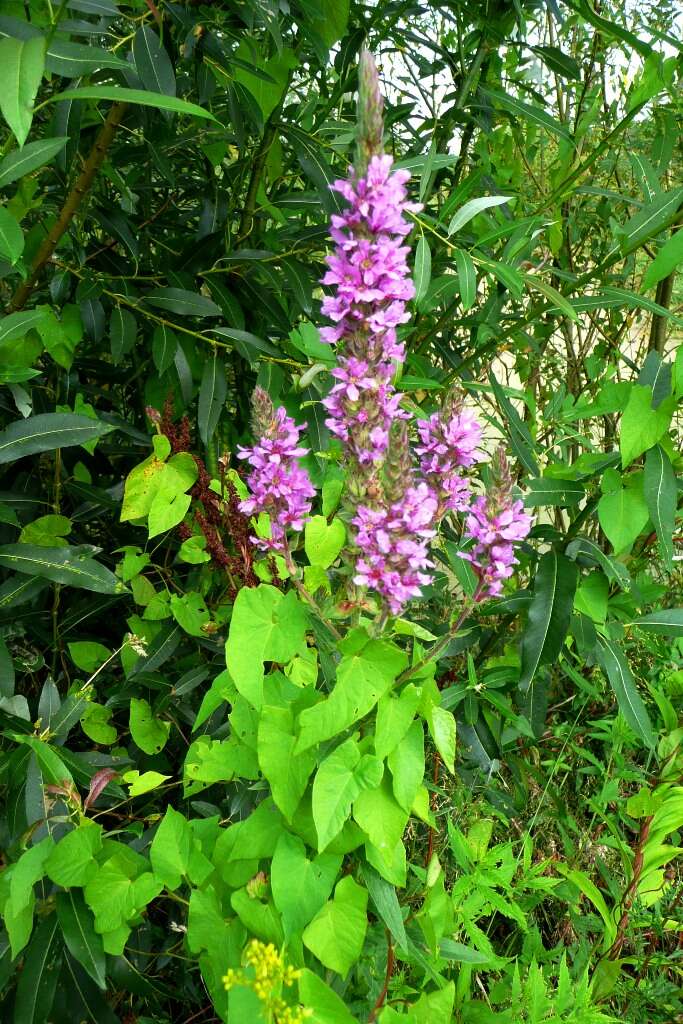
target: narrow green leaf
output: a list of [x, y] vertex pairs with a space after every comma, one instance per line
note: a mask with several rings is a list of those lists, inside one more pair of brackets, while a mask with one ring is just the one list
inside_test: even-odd
[[408, 949], [408, 941], [398, 899], [395, 888], [383, 878], [368, 864], [364, 863], [362, 867], [363, 879], [372, 901], [380, 917], [391, 933], [395, 942], [403, 949]]
[[541, 557], [534, 581], [533, 595], [528, 614], [527, 624], [522, 638], [520, 688], [527, 690], [538, 668], [557, 659], [561, 651], [569, 627], [578, 577], [577, 565], [564, 555], [552, 550]]
[[598, 545], [592, 539], [585, 537], [578, 537], [566, 547], [565, 553], [569, 558], [576, 559], [582, 557], [587, 560], [590, 565], [600, 565], [608, 577], [619, 586], [626, 589], [630, 587], [630, 574], [622, 563], [606, 555]]
[[461, 300], [463, 311], [468, 311], [473, 305], [476, 299], [477, 287], [477, 277], [475, 265], [467, 252], [461, 249], [457, 248], [454, 253], [458, 275]]
[[419, 302], [426, 293], [431, 279], [431, 253], [428, 242], [424, 236], [421, 236], [416, 246], [414, 276], [415, 294], [415, 302]]
[[539, 473], [533, 450], [534, 444], [529, 429], [505, 394], [495, 375], [491, 371], [489, 378], [495, 397], [503, 415], [503, 423], [509, 432], [511, 443], [516, 456], [528, 472], [534, 477], [538, 477]]
[[62, 958], [62, 950], [57, 915], [52, 913], [38, 926], [25, 953], [23, 967], [19, 976], [14, 1006], [13, 1024], [43, 1024], [50, 1019], [52, 1006], [60, 973]]
[[105, 594], [113, 594], [121, 592], [123, 587], [116, 576], [90, 556], [92, 550], [91, 546], [44, 547], [25, 544], [11, 544], [0, 547], [0, 565], [18, 572], [47, 579], [60, 584]]
[[224, 406], [227, 393], [226, 371], [223, 359], [215, 348], [213, 353], [208, 356], [205, 362], [200, 388], [198, 404], [198, 425], [200, 437], [204, 445], [208, 445], [214, 434], [222, 411]]
[[574, 321], [578, 321], [578, 313], [569, 301], [555, 288], [536, 275], [532, 274], [523, 274], [524, 281], [532, 288], [542, 293], [551, 303], [551, 308], [557, 308], [569, 318]]
[[134, 347], [137, 330], [137, 325], [134, 315], [128, 310], [115, 305], [112, 309], [110, 321], [110, 340], [113, 363], [119, 364], [125, 355]]
[[562, 124], [540, 107], [528, 104], [509, 94], [492, 90], [479, 86], [478, 92], [488, 99], [490, 103], [496, 104], [510, 113], [515, 115], [523, 120], [530, 121], [544, 128], [573, 145], [572, 136]]
[[668, 455], [660, 445], [656, 445], [647, 451], [644, 470], [644, 494], [650, 518], [656, 531], [662, 556], [670, 570], [673, 566], [675, 520], [678, 500], [678, 495], [676, 477]]
[[113, 429], [111, 425], [85, 416], [63, 413], [46, 413], [13, 422], [0, 433], [0, 464], [8, 463], [29, 455], [75, 445], [81, 445], [104, 435]]
[[156, 327], [153, 334], [152, 343], [152, 356], [156, 369], [161, 376], [173, 363], [178, 346], [177, 336], [164, 323]]
[[19, 260], [24, 248], [24, 236], [21, 227], [17, 221], [6, 208], [0, 206], [0, 259], [7, 260], [12, 266]]
[[590, 24], [609, 39], [617, 39], [628, 44], [628, 46], [645, 58], [652, 53], [652, 47], [645, 41], [626, 29], [621, 25], [598, 14], [589, 0], [566, 0], [567, 6], [576, 11]]
[[63, 77], [76, 78], [100, 69], [106, 68], [125, 71], [130, 69], [130, 65], [115, 54], [95, 46], [86, 45], [61, 39], [54, 39], [49, 45], [46, 56], [46, 66], [47, 70]]
[[549, 69], [563, 77], [572, 80], [581, 80], [581, 68], [578, 62], [572, 57], [565, 53], [556, 46], [532, 46], [531, 50], [541, 58]]
[[20, 150], [16, 150], [5, 156], [0, 163], [0, 188], [5, 186], [52, 161], [55, 156], [62, 150], [68, 141], [68, 137], [57, 137], [49, 139], [43, 139], [27, 144]]
[[634, 678], [623, 650], [613, 641], [605, 637], [599, 637], [598, 655], [601, 666], [614, 691], [620, 711], [635, 734], [651, 749], [655, 746], [656, 738], [645, 706], [638, 692]]
[[211, 112], [193, 103], [170, 96], [166, 96], [147, 91], [114, 86], [89, 86], [69, 90], [52, 96], [47, 102], [61, 102], [74, 99], [110, 100], [110, 101], [141, 105], [207, 119], [213, 121], [218, 121]]
[[648, 632], [673, 637], [683, 637], [683, 608], [670, 608], [655, 612], [632, 620], [631, 625], [635, 625]]
[[64, 940], [69, 952], [99, 987], [104, 990], [106, 986], [106, 965], [101, 936], [95, 932], [93, 916], [86, 904], [80, 891], [72, 889], [57, 895], [57, 915]]
[[647, 290], [674, 271], [683, 261], [683, 230], [677, 229], [659, 250], [655, 258], [647, 267], [642, 283], [642, 289]]
[[16, 39], [9, 36], [0, 40], [0, 64], [3, 74], [3, 83], [0, 92], [0, 109], [16, 138], [20, 147], [24, 144], [30, 130], [33, 116], [34, 102], [42, 77], [45, 63], [45, 39], [39, 36], [28, 39]]
[[509, 202], [514, 197], [508, 196], [481, 196], [468, 201], [458, 210], [451, 220], [446, 233], [450, 236], [458, 231], [477, 215], [487, 209]]
[[145, 301], [154, 306], [181, 315], [200, 317], [207, 317], [222, 316], [220, 307], [209, 298], [201, 294], [183, 289], [171, 287], [164, 287], [149, 293], [145, 296]]
[[655, 236], [675, 219], [683, 198], [683, 186], [658, 194], [650, 203], [644, 206], [635, 214], [618, 230], [618, 235], [621, 251], [625, 255], [632, 251], [644, 242]]
[[142, 25], [135, 34], [133, 42], [133, 54], [138, 75], [146, 90], [173, 97], [176, 95], [176, 79], [170, 59], [159, 36], [148, 25]]
[[569, 507], [578, 504], [585, 496], [586, 492], [584, 486], [576, 481], [550, 477], [531, 478], [526, 481], [528, 492], [525, 497], [524, 503], [526, 507], [546, 506]]
[[249, 350], [253, 349], [256, 352], [261, 352], [268, 355], [278, 356], [281, 354], [279, 350], [263, 339], [251, 333], [238, 329], [221, 327], [211, 329], [211, 333], [227, 338], [235, 342], [235, 348], [246, 358], [251, 362], [254, 358], [254, 353]]

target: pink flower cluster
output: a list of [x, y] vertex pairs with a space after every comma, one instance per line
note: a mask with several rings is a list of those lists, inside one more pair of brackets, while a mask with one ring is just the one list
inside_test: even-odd
[[478, 592], [480, 596], [498, 596], [502, 591], [502, 581], [510, 577], [517, 560], [514, 556], [514, 544], [525, 539], [531, 529], [532, 519], [526, 514], [521, 500], [512, 500], [509, 492], [502, 498], [494, 492], [475, 500], [466, 519], [465, 536], [476, 541], [470, 551], [462, 553], [462, 557], [471, 563], [479, 580]]
[[286, 529], [301, 531], [311, 510], [311, 499], [316, 495], [305, 468], [299, 465], [298, 459], [308, 453], [308, 449], [299, 446], [301, 429], [281, 406], [275, 410], [260, 388], [261, 395], [255, 393], [255, 405], [259, 399], [270, 412], [266, 423], [262, 423], [258, 442], [252, 447], [239, 447], [238, 452], [240, 459], [246, 459], [252, 468], [246, 479], [252, 496], [240, 502], [240, 510], [248, 515], [268, 514], [270, 519], [271, 538], [251, 538], [262, 549], [282, 553], [287, 550]]
[[331, 234], [336, 247], [327, 259], [328, 270], [322, 284], [334, 286], [335, 292], [323, 299], [322, 310], [334, 324], [321, 330], [322, 339], [330, 343], [344, 343], [338, 369], [333, 372], [337, 382], [325, 402], [329, 417], [326, 422], [333, 434], [343, 440], [353, 458], [361, 465], [381, 462], [386, 452], [391, 424], [397, 415], [399, 399], [391, 383], [393, 372], [392, 360], [402, 362], [405, 357], [404, 347], [397, 339], [397, 327], [409, 319], [405, 306], [415, 293], [407, 263], [408, 247], [401, 243], [412, 227], [403, 214], [420, 208], [407, 200], [405, 186], [410, 174], [405, 170], [391, 171], [392, 157], [385, 155], [373, 155], [370, 160], [365, 176], [336, 181], [333, 186], [349, 203], [343, 214], [333, 216]]
[[464, 511], [469, 505], [471, 492], [469, 479], [460, 472], [464, 468], [468, 468], [481, 459], [478, 450], [481, 440], [481, 427], [473, 413], [460, 407], [434, 413], [426, 420], [418, 421], [417, 426], [420, 443], [414, 448], [419, 458], [421, 476], [433, 490], [438, 502], [437, 519], [441, 518], [447, 511]]
[[370, 465], [382, 460], [387, 450], [391, 423], [400, 416], [399, 405], [402, 396], [396, 392], [390, 381], [394, 370], [389, 362], [379, 362], [373, 367], [367, 360], [351, 356], [339, 358], [340, 365], [331, 372], [338, 382], [323, 402], [331, 416], [325, 421], [332, 433], [341, 439], [352, 452], [360, 465]]
[[434, 564], [428, 559], [428, 541], [435, 536], [434, 524], [437, 508], [437, 501], [427, 484], [423, 482], [415, 486], [409, 486], [400, 500], [386, 508], [375, 509], [360, 505], [352, 524], [357, 528], [356, 540], [361, 553], [357, 560], [354, 581], [358, 585], [372, 588], [384, 598], [393, 614], [399, 614], [409, 600], [420, 596], [421, 587], [431, 582], [431, 577], [423, 571]]

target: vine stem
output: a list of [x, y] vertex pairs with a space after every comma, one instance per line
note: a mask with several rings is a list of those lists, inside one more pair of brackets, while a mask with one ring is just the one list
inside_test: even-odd
[[295, 563], [292, 556], [287, 539], [285, 539], [285, 543], [283, 555], [286, 567], [291, 576], [293, 584], [300, 595], [309, 605], [315, 613], [317, 617], [332, 634], [337, 641], [341, 640], [342, 636], [333, 624], [326, 619], [319, 605], [298, 577], [298, 568]]
[[401, 683], [419, 673], [424, 667], [437, 658], [448, 646], [457, 634], [465, 620], [482, 595], [483, 586], [480, 581], [471, 597], [467, 598], [455, 623], [441, 639], [434, 643], [423, 658], [414, 665], [409, 667], [398, 677], [397, 682]]
[[644, 864], [644, 854], [653, 818], [652, 814], [642, 819], [637, 841], [634, 850], [634, 856], [631, 881], [627, 888], [622, 902], [623, 910], [617, 929], [615, 938], [607, 954], [607, 959], [613, 961], [619, 958], [624, 943], [632, 905], [636, 895]]
[[373, 1024], [386, 999], [388, 993], [388, 989], [395, 962], [394, 950], [389, 930], [386, 931], [388, 948], [387, 953], [387, 962], [384, 983], [376, 1002], [369, 1016], [368, 1020], [369, 1024]]

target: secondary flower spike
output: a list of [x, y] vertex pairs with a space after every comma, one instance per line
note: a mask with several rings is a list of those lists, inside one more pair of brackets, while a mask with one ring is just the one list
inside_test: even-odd
[[464, 511], [469, 507], [471, 492], [470, 479], [461, 472], [482, 459], [478, 451], [481, 442], [482, 430], [473, 413], [464, 408], [461, 396], [455, 394], [446, 400], [442, 409], [425, 420], [418, 420], [417, 427], [420, 442], [415, 449], [419, 461], [421, 476], [431, 487], [438, 499], [437, 521], [448, 511]]
[[512, 499], [512, 480], [502, 446], [494, 458], [492, 485], [487, 495], [477, 498], [470, 509], [466, 522], [465, 537], [475, 540], [474, 548], [460, 554], [471, 563], [479, 579], [478, 593], [480, 597], [499, 595], [502, 591], [502, 581], [512, 575], [517, 560], [514, 556], [514, 544], [525, 539], [531, 529], [532, 518], [524, 512], [523, 501]]
[[253, 392], [253, 428], [258, 441], [253, 447], [239, 447], [238, 456], [246, 460], [252, 468], [246, 479], [252, 496], [240, 502], [240, 510], [248, 515], [269, 514], [271, 534], [269, 538], [252, 537], [252, 541], [263, 549], [282, 554], [287, 550], [286, 530], [302, 531], [309, 515], [315, 491], [305, 470], [299, 463], [300, 458], [308, 453], [308, 449], [299, 446], [301, 429], [281, 406], [275, 409], [269, 395], [259, 386]]

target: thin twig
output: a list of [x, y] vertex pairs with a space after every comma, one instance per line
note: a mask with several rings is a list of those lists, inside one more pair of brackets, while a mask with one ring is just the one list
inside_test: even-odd
[[431, 647], [420, 661], [406, 669], [398, 678], [397, 682], [401, 683], [419, 673], [424, 667], [437, 658], [443, 652], [458, 633], [463, 623], [481, 596], [483, 586], [479, 584], [471, 597], [465, 600], [462, 610], [455, 623], [447, 633]]

